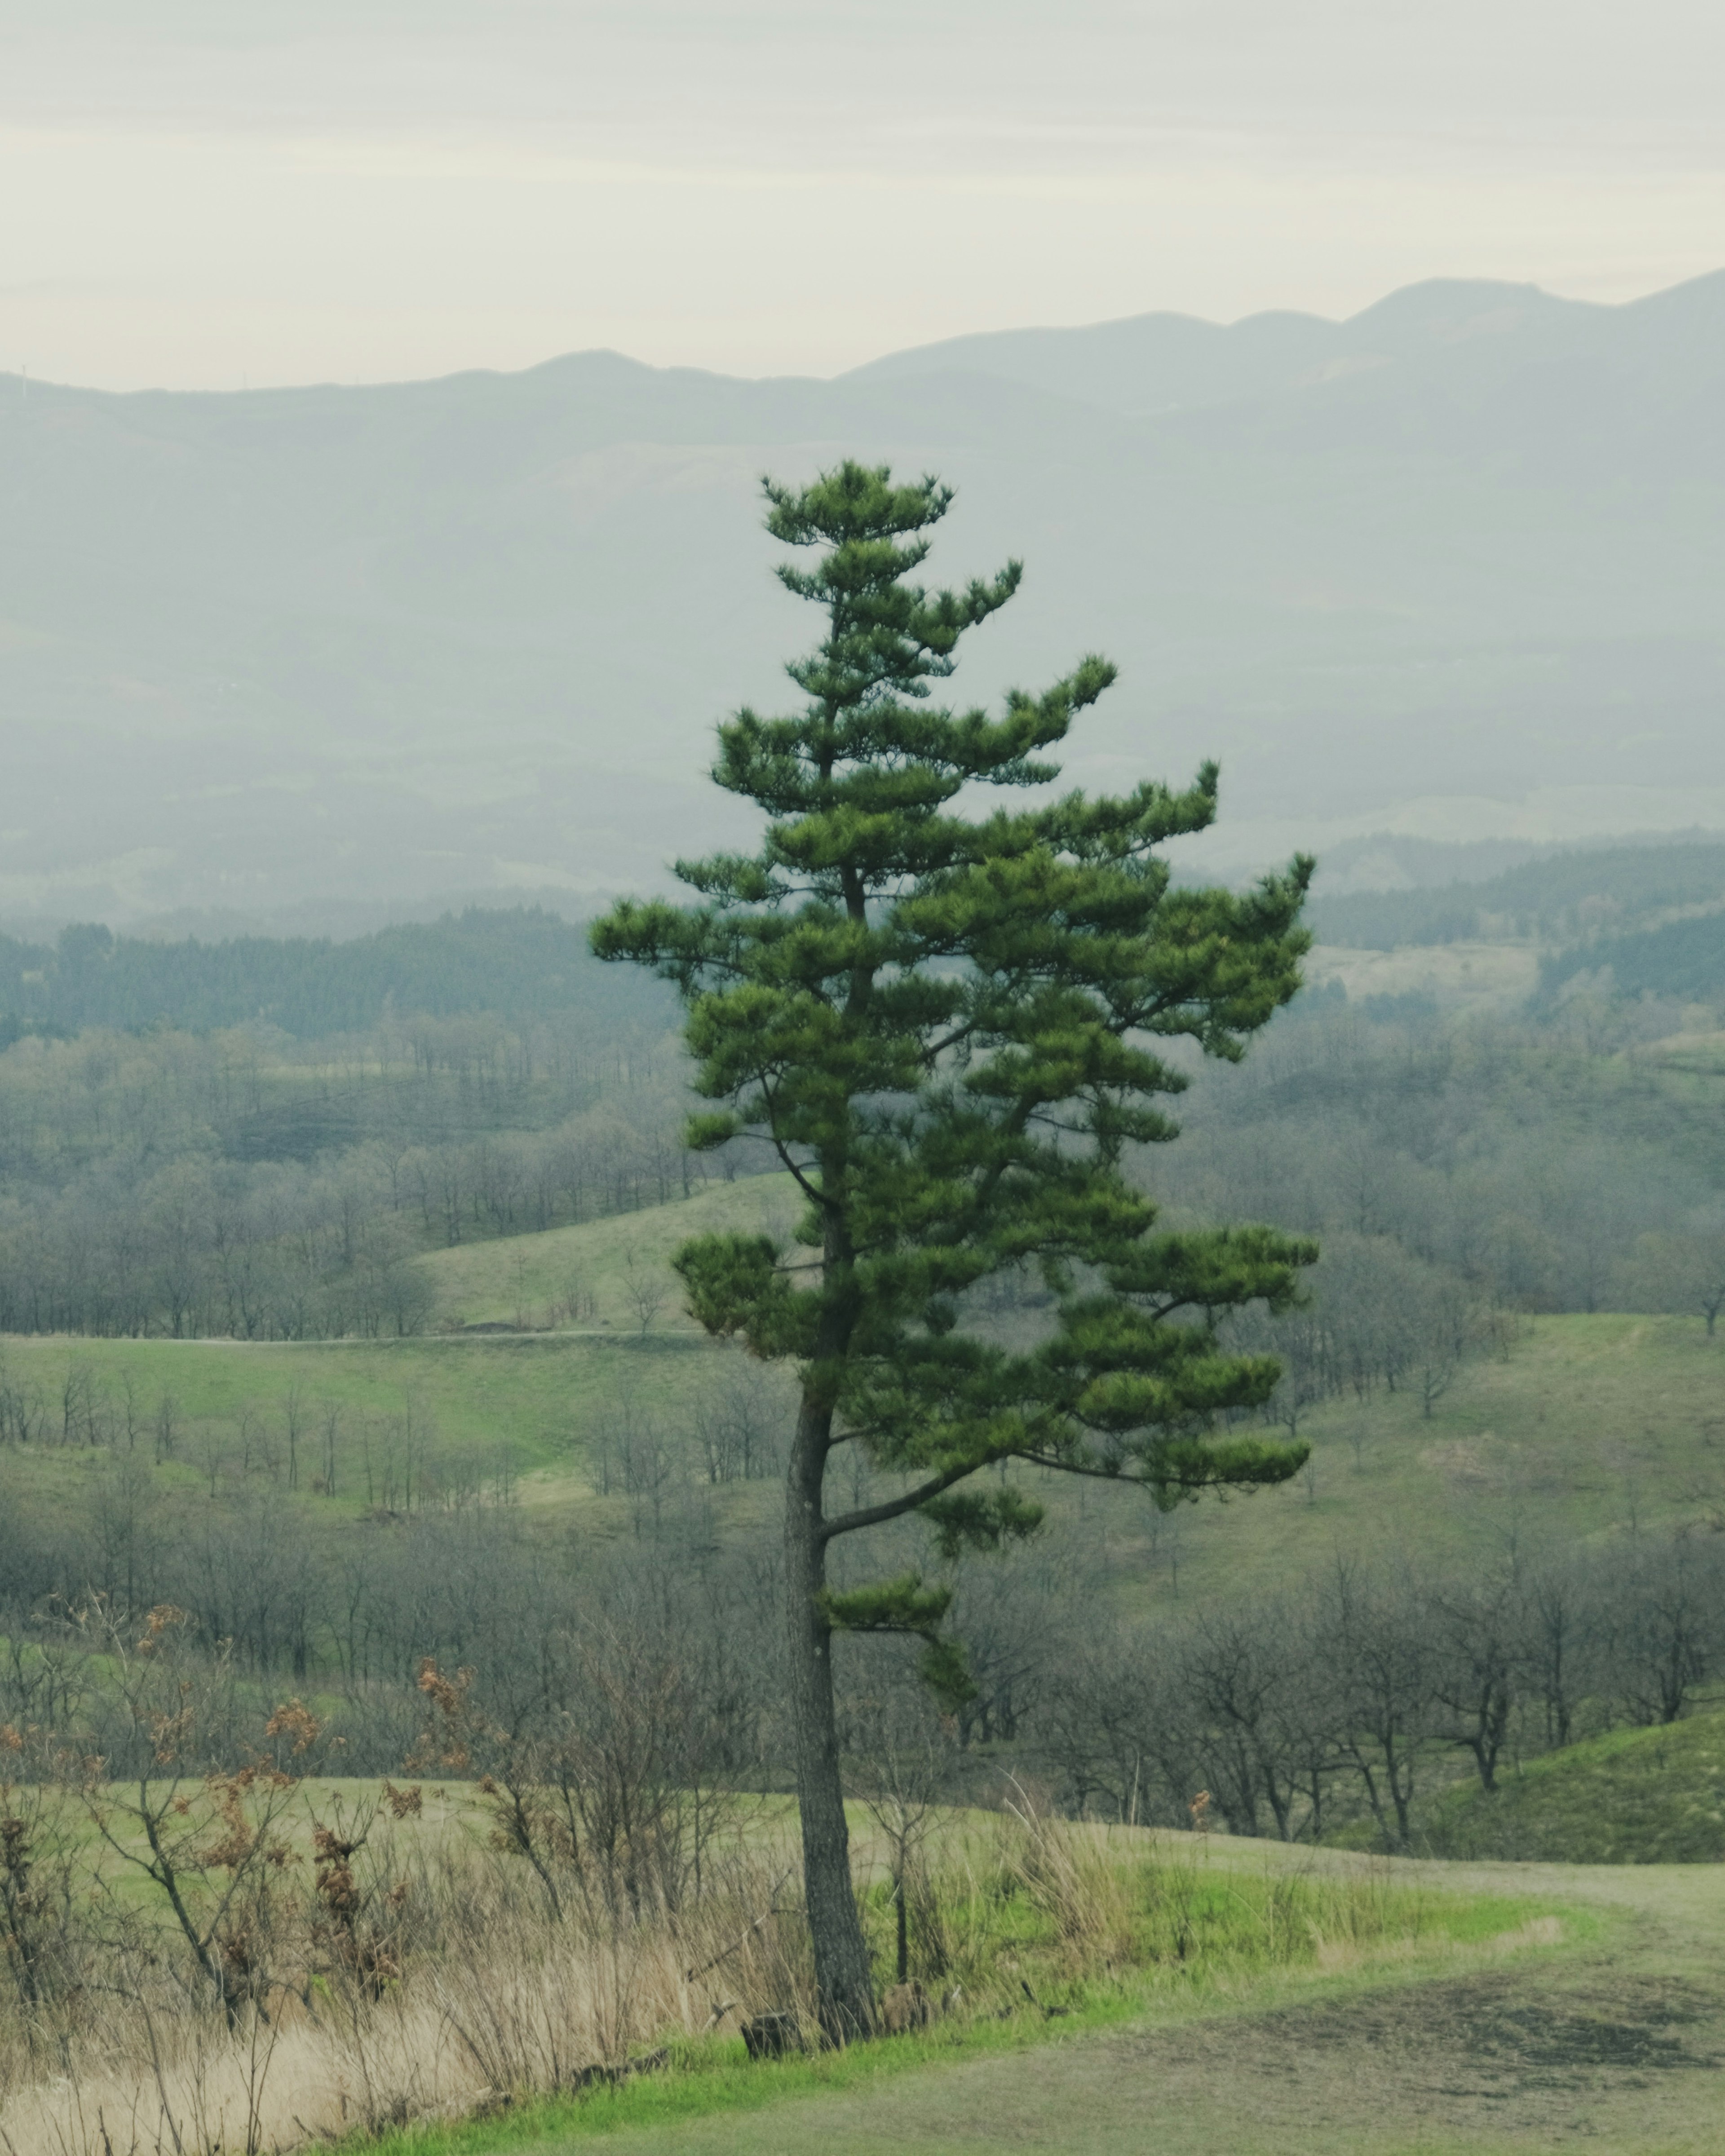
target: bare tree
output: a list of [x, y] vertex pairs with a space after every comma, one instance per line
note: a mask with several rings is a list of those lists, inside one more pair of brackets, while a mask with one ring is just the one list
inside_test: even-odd
[[1717, 1553], [1687, 1537], [1661, 1545], [1642, 1545], [1621, 1553], [1607, 1571], [1607, 1651], [1611, 1685], [1629, 1721], [1642, 1726], [1673, 1723], [1685, 1713], [1693, 1691], [1717, 1661], [1722, 1641], [1721, 1595], [1722, 1564]]
[[1389, 1847], [1405, 1849], [1410, 1845], [1414, 1800], [1432, 1706], [1430, 1648], [1420, 1594], [1405, 1578], [1392, 1583], [1339, 1563], [1327, 1587], [1322, 1622], [1323, 1647], [1336, 1672], [1341, 1710], [1337, 1724], [1347, 1757], [1358, 1774], [1368, 1805]]
[[632, 1250], [625, 1255], [623, 1286], [625, 1301], [638, 1321], [640, 1332], [644, 1336], [664, 1306], [668, 1296], [668, 1286], [661, 1273]]
[[1449, 1717], [1443, 1738], [1472, 1753], [1484, 1791], [1496, 1789], [1498, 1760], [1509, 1735], [1525, 1652], [1524, 1609], [1512, 1578], [1505, 1578], [1434, 1594], [1430, 1600], [1432, 1699]]
[[911, 1902], [920, 1900], [923, 1921], [918, 1927], [919, 1973], [935, 1979], [947, 1973], [947, 1953], [922, 1861], [922, 1847], [951, 1780], [951, 1745], [925, 1717], [913, 1721], [884, 1708], [879, 1714], [857, 1777], [857, 1791], [886, 1845], [895, 1921], [896, 1982], [903, 1985], [911, 1979]]

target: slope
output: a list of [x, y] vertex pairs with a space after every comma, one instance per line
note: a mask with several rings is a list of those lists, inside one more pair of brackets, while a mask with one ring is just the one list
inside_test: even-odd
[[1426, 1829], [1434, 1852], [1451, 1857], [1490, 1857], [1527, 1862], [1616, 1864], [1717, 1864], [1725, 1860], [1725, 1717], [1716, 1710], [1665, 1727], [1619, 1729], [1527, 1763], [1507, 1777], [1490, 1796], [1473, 1786], [1461, 1786], [1434, 1808]]
[[[684, 1320], [665, 1258], [696, 1223], [779, 1224], [789, 1209], [765, 1178], [650, 1213], [426, 1259], [450, 1320], [507, 1328], [423, 1338], [295, 1343], [11, 1338], [0, 1358], [1, 1460], [12, 1500], [72, 1525], [113, 1513], [188, 1517], [214, 1500], [291, 1505], [336, 1542], [370, 1519], [476, 1502], [524, 1503], [545, 1532], [609, 1539], [650, 1532], [620, 1477], [629, 1446], [650, 1457], [655, 1533], [730, 1536], [770, 1512], [772, 1465], [790, 1408], [788, 1377], [705, 1341]], [[1118, 1491], [1036, 1477], [1027, 1486], [1127, 1614], [1284, 1592], [1344, 1555], [1391, 1555], [1429, 1573], [1500, 1549], [1510, 1528], [1530, 1546], [1604, 1537], [1631, 1518], [1645, 1531], [1725, 1514], [1719, 1384], [1725, 1351], [1692, 1320], [1601, 1316], [1541, 1318], [1505, 1358], [1469, 1366], [1428, 1418], [1405, 1393], [1315, 1410], [1301, 1428], [1315, 1445], [1312, 1470], [1285, 1489], [1161, 1515]], [[711, 1455], [713, 1424], [747, 1420], [757, 1454], [747, 1472]], [[629, 1259], [642, 1276], [657, 1270], [664, 1292], [644, 1329], [629, 1294]], [[570, 1288], [596, 1299], [550, 1331], [537, 1329]], [[20, 1408], [32, 1416], [30, 1442], [15, 1441]]]

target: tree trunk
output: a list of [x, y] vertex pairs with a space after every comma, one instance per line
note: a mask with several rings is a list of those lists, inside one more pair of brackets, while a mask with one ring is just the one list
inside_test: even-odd
[[807, 1912], [812, 1939], [821, 2022], [829, 2036], [841, 2042], [870, 2032], [875, 2017], [869, 1957], [853, 1891], [834, 1707], [830, 1630], [817, 1599], [824, 1583], [824, 1547], [821, 1538], [823, 1477], [830, 1439], [830, 1412], [805, 1400], [800, 1414], [788, 1481], [785, 1548], [790, 1688]]

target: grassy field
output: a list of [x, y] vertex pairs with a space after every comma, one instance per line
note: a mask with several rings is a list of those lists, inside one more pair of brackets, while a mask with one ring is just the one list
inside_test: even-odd
[[[8, 1448], [1, 1464], [18, 1498], [52, 1502], [110, 1470], [116, 1452], [151, 1458], [162, 1399], [173, 1404], [173, 1455], [156, 1471], [164, 1494], [187, 1504], [262, 1478], [337, 1531], [366, 1514], [467, 1495], [510, 1496], [547, 1527], [609, 1537], [631, 1531], [624, 1499], [602, 1494], [607, 1443], [622, 1418], [649, 1422], [673, 1446], [687, 1440], [701, 1406], [726, 1385], [766, 1385], [769, 1413], [783, 1419], [788, 1380], [698, 1336], [680, 1309], [667, 1260], [677, 1241], [701, 1225], [782, 1226], [793, 1210], [787, 1178], [764, 1178], [711, 1189], [684, 1203], [573, 1229], [451, 1250], [426, 1260], [449, 1322], [542, 1324], [549, 1305], [578, 1285], [588, 1321], [556, 1328], [300, 1344], [14, 1337], [0, 1348], [8, 1380], [39, 1400], [45, 1442]], [[1707, 1342], [1700, 1320], [1604, 1315], [1535, 1319], [1505, 1357], [1469, 1365], [1428, 1418], [1405, 1394], [1327, 1405], [1302, 1426], [1316, 1447], [1311, 1468], [1293, 1484], [1224, 1507], [1208, 1502], [1163, 1517], [1127, 1492], [1055, 1480], [1032, 1486], [1096, 1548], [1128, 1604], [1141, 1608], [1274, 1589], [1349, 1552], [1404, 1552], [1429, 1568], [1482, 1550], [1725, 1515], [1725, 1337]], [[705, 1492], [720, 1533], [764, 1518], [769, 1486], [732, 1482]], [[660, 1296], [644, 1327], [628, 1304], [631, 1279], [657, 1274]], [[691, 1450], [684, 1472], [702, 1480]]]
[[[1429, 1419], [1407, 1395], [1327, 1406], [1301, 1428], [1315, 1446], [1311, 1471], [1291, 1485], [1224, 1509], [1198, 1506], [1177, 1516], [1181, 1588], [1196, 1597], [1231, 1590], [1260, 1591], [1339, 1553], [1372, 1548], [1399, 1553], [1428, 1570], [1481, 1549], [1536, 1546], [1547, 1538], [1600, 1537], [1617, 1526], [1725, 1517], [1725, 1337], [1708, 1342], [1701, 1320], [1612, 1315], [1539, 1317], [1505, 1357], [1467, 1367]], [[1127, 1507], [1094, 1510], [1103, 1533], [1129, 1537], [1151, 1592], [1171, 1592], [1169, 1553], [1158, 1549], [1156, 1526]]]
[[[644, 2156], [783, 2156], [814, 2147], [834, 2156], [949, 2156], [983, 2148], [1247, 2156], [1378, 2156], [1565, 2149], [1580, 2142], [1640, 2156], [1717, 2148], [1717, 2065], [1725, 2053], [1725, 1984], [1717, 1947], [1725, 1921], [1725, 1866], [1408, 1862], [1221, 1838], [1055, 1825], [1052, 1865], [1030, 1826], [957, 1814], [938, 1825], [929, 1857], [944, 1887], [949, 1952], [969, 1995], [926, 2030], [834, 2053], [751, 2066], [734, 2034], [697, 2035], [704, 1990], [626, 2048], [670, 2040], [671, 2070], [459, 2123], [439, 2123], [439, 2090], [458, 2112], [484, 2098], [441, 2010], [427, 2018], [413, 1984], [364, 2013], [369, 2074], [413, 2082], [419, 2123], [373, 2146], [382, 2156], [548, 2156], [600, 2144]], [[268, 2108], [314, 2133], [357, 2071], [337, 2022], [285, 2027]], [[495, 1864], [470, 1793], [447, 1791], [399, 1831], [397, 1864], [422, 1840], [482, 1883]], [[550, 1981], [557, 1956], [583, 1951], [578, 1938], [541, 1932], [519, 1943], [549, 1961], [511, 2007], [552, 2015], [572, 2005]], [[365, 1799], [363, 1786], [318, 1783], [296, 1794], [295, 1809], [327, 1818]], [[36, 2148], [34, 2099], [20, 2087], [0, 2108], [21, 2152]], [[448, 2051], [447, 2071], [411, 2071], [391, 2044], [407, 2038]], [[203, 2087], [219, 2092], [232, 2066], [216, 2030], [205, 2047]], [[891, 1929], [878, 1875], [865, 1894], [869, 1923], [884, 1956]], [[460, 2020], [474, 1981], [502, 1977], [452, 1969], [449, 2009]], [[105, 2066], [80, 2089], [89, 2103], [121, 2093]], [[750, 1839], [775, 1843], [787, 1822], [764, 1811]], [[59, 2082], [46, 2092], [43, 2118], [62, 2109]]]
[[541, 1234], [474, 1244], [430, 1254], [418, 1262], [434, 1283], [436, 1322], [454, 1327], [480, 1323], [643, 1332], [694, 1332], [668, 1262], [677, 1245], [693, 1235], [718, 1231], [766, 1232], [787, 1239], [799, 1209], [795, 1185], [786, 1173], [708, 1186], [681, 1202]]
[[1456, 1789], [1435, 1807], [1426, 1829], [1434, 1848], [1442, 1854], [1610, 1865], [1633, 1863], [1719, 1863], [1725, 1861], [1725, 1713], [1715, 1709], [1667, 1727], [1618, 1729], [1539, 1759], [1502, 1777], [1499, 1789], [1489, 1796], [1474, 1786]]
[[[1391, 1951], [1325, 1955], [1307, 1967], [1155, 1999], [1116, 1996], [1070, 2020], [933, 2030], [825, 2059], [748, 2068], [735, 2059], [680, 2081], [662, 2079], [388, 2146], [392, 2156], [546, 2156], [598, 2144], [636, 2156], [786, 2156], [817, 2147], [828, 2156], [945, 2156], [990, 2148], [1161, 2156], [1430, 2156], [1563, 2150], [1582, 2143], [1645, 2156], [1717, 2149], [1718, 2061], [1725, 2044], [1725, 1989], [1716, 1944], [1725, 1916], [1725, 1871], [1636, 1867], [1390, 1866], [1397, 1884], [1479, 1917]], [[1250, 1875], [1290, 1862], [1289, 1852], [1236, 1842], [1209, 1860]]]
[[[234, 1801], [288, 1861], [266, 1862], [239, 1934], [244, 1953], [266, 1938], [277, 1978], [268, 2029], [187, 2010], [202, 1995], [158, 1979], [158, 1964], [187, 1962], [166, 1907], [77, 1820], [126, 1794], [91, 1789], [72, 1799], [76, 1907], [100, 1902], [105, 1925], [131, 1922], [142, 1955], [102, 1997], [100, 2027], [30, 2050], [0, 2022], [0, 2135], [19, 2155], [104, 2156], [155, 2143], [106, 2138], [104, 2120], [173, 2118], [175, 2147], [221, 2148], [242, 2111], [252, 2147], [303, 2147], [406, 2121], [423, 2155], [516, 2144], [550, 2148], [624, 2133], [628, 2146], [807, 2146], [779, 2130], [814, 2102], [874, 2107], [920, 2083], [1046, 2062], [1083, 2043], [1343, 1999], [1358, 1989], [1518, 1968], [1601, 1933], [1597, 1918], [1563, 1913], [1544, 1887], [1189, 1834], [1084, 1825], [1024, 1812], [949, 1812], [930, 1822], [912, 1943], [940, 2010], [908, 2038], [752, 2066], [737, 2032], [747, 2015], [788, 2010], [805, 2042], [815, 2033], [805, 1931], [797, 1909], [778, 1907], [794, 1835], [783, 1804], [744, 1808], [724, 1862], [712, 1844], [706, 1896], [619, 1923], [599, 1889], [581, 1900], [575, 1867], [557, 1859], [569, 1921], [554, 1915], [524, 1861], [501, 1851], [473, 1790], [381, 1791], [392, 1800], [375, 1819], [376, 1784], [251, 1783]], [[202, 1794], [193, 1782], [184, 1821], [163, 1785], [157, 1804], [188, 1862], [188, 1906], [212, 1909], [232, 1856], [193, 1858], [230, 1819], [227, 1784]], [[893, 1918], [880, 1848], [858, 1834], [858, 1882], [880, 1989], [891, 1981]], [[365, 1856], [342, 1900], [311, 1876], [311, 1829], [321, 1819]], [[330, 1929], [352, 1907], [353, 1943], [386, 1942], [389, 1978], [375, 1984]], [[664, 2068], [608, 2086], [577, 2071], [646, 2052]], [[513, 2115], [495, 2124], [498, 2092], [514, 2092]], [[137, 2003], [154, 1986], [154, 2019]]]
[[[501, 1476], [521, 1501], [562, 1512], [593, 1499], [586, 1468], [597, 1423], [627, 1400], [645, 1414], [680, 1417], [698, 1389], [697, 1358], [710, 1370], [712, 1349], [686, 1332], [593, 1337], [564, 1334], [295, 1343], [13, 1338], [3, 1344], [11, 1380], [38, 1389], [55, 1421], [49, 1444], [9, 1449], [5, 1464], [36, 1492], [67, 1489], [106, 1469], [115, 1450], [154, 1456], [154, 1421], [164, 1395], [172, 1402], [177, 1426], [172, 1457], [157, 1471], [187, 1497], [259, 1476], [285, 1488], [289, 1478], [287, 1423], [294, 1402], [301, 1418], [300, 1500], [335, 1522], [387, 1504], [392, 1477], [398, 1490], [409, 1446], [449, 1481], [465, 1476], [488, 1491]], [[102, 1445], [59, 1442], [59, 1400], [69, 1373], [87, 1373], [116, 1427]], [[307, 1492], [321, 1476], [324, 1422], [332, 1409], [338, 1417], [334, 1499]], [[122, 1431], [127, 1380], [139, 1406], [139, 1435], [130, 1446]], [[254, 1435], [248, 1455], [244, 1432], [249, 1417]]]

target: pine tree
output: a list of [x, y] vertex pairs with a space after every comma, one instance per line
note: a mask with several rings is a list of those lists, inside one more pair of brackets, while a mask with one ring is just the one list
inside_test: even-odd
[[[1307, 859], [1245, 894], [1173, 887], [1159, 845], [1211, 824], [1218, 792], [1214, 764], [1180, 793], [1149, 782], [1121, 798], [1059, 798], [957, 814], [961, 789], [1044, 788], [1058, 773], [1044, 756], [1115, 679], [1111, 665], [1091, 656], [1044, 694], [1009, 693], [1000, 717], [932, 703], [961, 639], [1014, 596], [1021, 565], [955, 592], [914, 581], [951, 490], [847, 462], [800, 491], [765, 482], [769, 532], [815, 559], [779, 567], [780, 581], [828, 615], [817, 649], [787, 669], [806, 701], [795, 716], [768, 719], [745, 708], [720, 728], [715, 781], [766, 812], [761, 850], [676, 865], [702, 904], [623, 901], [593, 931], [598, 955], [653, 966], [681, 990], [699, 1093], [719, 1106], [691, 1119], [690, 1142], [711, 1148], [751, 1133], [771, 1146], [807, 1201], [794, 1250], [755, 1235], [703, 1235], [675, 1258], [692, 1312], [708, 1332], [795, 1366], [801, 1387], [783, 1527], [791, 1691], [807, 1901], [824, 2020], [837, 2033], [872, 2025], [870, 1972], [850, 1881], [830, 1659], [835, 1634], [891, 1631], [920, 1638], [923, 1677], [949, 1702], [967, 1696], [963, 1646], [942, 1631], [952, 1589], [911, 1573], [839, 1593], [826, 1578], [833, 1542], [914, 1512], [943, 1561], [1033, 1532], [1042, 1515], [1010, 1478], [975, 1487], [978, 1470], [1009, 1460], [1139, 1486], [1164, 1510], [1205, 1491], [1276, 1484], [1298, 1471], [1307, 1447], [1214, 1430], [1224, 1411], [1260, 1407], [1277, 1382], [1274, 1360], [1227, 1353], [1216, 1321], [1247, 1301], [1286, 1308], [1313, 1248], [1259, 1226], [1168, 1234], [1127, 1172], [1129, 1150], [1176, 1135], [1161, 1101], [1188, 1082], [1159, 1050], [1179, 1037], [1230, 1061], [1299, 986]], [[1011, 1348], [966, 1327], [967, 1291], [1011, 1274], [1041, 1279], [1054, 1314]], [[844, 1445], [860, 1445], [891, 1493], [848, 1512], [828, 1510], [828, 1467]]]

